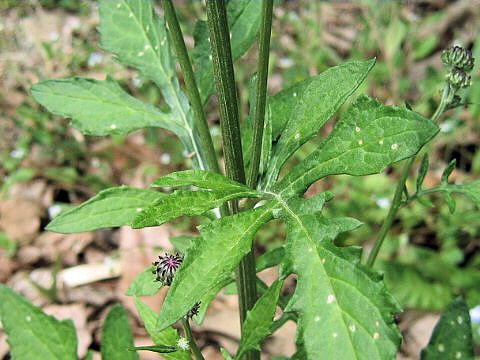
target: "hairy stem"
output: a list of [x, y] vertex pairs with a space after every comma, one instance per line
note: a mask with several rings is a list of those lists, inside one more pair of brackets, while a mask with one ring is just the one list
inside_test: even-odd
[[209, 169], [216, 172], [220, 173], [220, 169], [218, 163], [213, 143], [206, 119], [195, 78], [192, 67], [185, 44], [182, 32], [175, 11], [172, 0], [162, 0], [161, 3], [164, 9], [165, 17], [172, 39], [175, 51], [181, 67], [184, 76], [187, 93], [187, 95], [192, 107], [194, 118], [194, 124], [195, 128], [198, 132], [202, 147], [206, 154], [206, 158]]
[[[227, 20], [226, 5], [224, 0], [207, 0], [206, 4], [209, 33], [211, 43], [214, 75], [220, 109], [220, 116], [226, 172], [228, 177], [241, 183], [245, 183], [245, 175], [241, 143], [239, 120], [239, 114], [230, 41], [230, 34]], [[242, 259], [238, 269], [237, 284], [239, 299], [241, 324], [245, 320], [247, 311], [252, 308], [257, 298], [255, 282], [255, 259], [252, 251]], [[259, 359], [258, 351], [253, 351], [246, 354], [246, 359]], [[238, 202], [232, 201], [231, 206], [232, 213], [238, 212]]]
[[182, 324], [185, 335], [189, 343], [190, 347], [191, 350], [196, 360], [204, 360], [204, 358], [193, 337], [193, 335], [189, 324], [189, 320], [184, 318], [182, 320]]
[[[377, 256], [386, 236], [388, 233], [402, 204], [402, 195], [408, 177], [415, 160], [415, 156], [410, 157], [404, 167], [399, 181], [397, 185], [393, 199], [386, 218], [381, 228], [377, 239], [367, 259], [367, 266], [372, 267], [374, 264]], [[449, 85], [447, 84], [444, 89], [440, 103], [434, 114], [431, 116], [431, 121], [436, 122], [440, 116], [445, 110], [453, 95]]]
[[247, 183], [251, 188], [255, 189], [257, 185], [259, 167], [261, 156], [263, 135], [267, 89], [268, 68], [272, 19], [273, 0], [267, 0], [262, 2], [262, 21], [259, 38], [259, 54], [257, 74], [256, 95], [256, 101], [254, 119], [253, 146]]

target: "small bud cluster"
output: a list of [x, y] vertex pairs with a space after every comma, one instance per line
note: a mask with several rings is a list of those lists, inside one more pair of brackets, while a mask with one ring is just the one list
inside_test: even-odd
[[474, 63], [474, 59], [470, 50], [465, 49], [459, 46], [455, 46], [447, 50], [443, 51], [441, 58], [443, 63], [449, 70], [446, 76], [447, 82], [456, 90], [467, 87], [471, 85], [471, 76], [469, 73], [473, 69]]
[[474, 64], [474, 59], [473, 59], [471, 51], [463, 48], [459, 46], [455, 46], [448, 50], [444, 50], [441, 56], [443, 62], [445, 66], [457, 68], [466, 72], [470, 72], [473, 68]]
[[152, 273], [156, 275], [156, 281], [160, 281], [164, 286], [171, 286], [175, 273], [180, 266], [183, 261], [183, 256], [177, 253], [175, 255], [171, 254], [167, 254], [163, 256], [159, 256], [159, 261], [154, 262], [153, 264], [155, 268]]

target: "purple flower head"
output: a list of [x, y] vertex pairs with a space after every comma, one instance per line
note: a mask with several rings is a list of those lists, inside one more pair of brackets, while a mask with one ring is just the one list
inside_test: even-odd
[[156, 275], [156, 281], [160, 281], [163, 285], [170, 286], [173, 280], [175, 273], [183, 261], [183, 256], [177, 253], [175, 255], [171, 254], [167, 254], [163, 256], [159, 256], [159, 261], [154, 262], [153, 264], [155, 268], [152, 273]]

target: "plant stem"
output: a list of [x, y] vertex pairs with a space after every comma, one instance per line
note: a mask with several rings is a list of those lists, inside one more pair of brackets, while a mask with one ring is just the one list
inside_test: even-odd
[[163, 7], [166, 21], [172, 36], [173, 45], [183, 73], [188, 97], [193, 110], [195, 128], [198, 132], [202, 147], [206, 153], [206, 158], [208, 166], [211, 170], [220, 173], [220, 169], [218, 163], [213, 143], [203, 108], [192, 67], [185, 44], [183, 36], [172, 1], [173, 0], [162, 0], [161, 3]]
[[256, 101], [254, 119], [254, 124], [252, 157], [250, 163], [250, 167], [247, 181], [247, 185], [254, 189], [257, 187], [258, 174], [261, 156], [263, 135], [266, 102], [269, 56], [272, 18], [273, 4], [273, 0], [264, 0], [262, 4], [262, 23], [260, 28], [259, 41], [259, 53], [256, 90]]
[[204, 358], [193, 337], [193, 335], [189, 324], [189, 320], [184, 318], [183, 317], [182, 322], [182, 323], [185, 335], [189, 342], [190, 348], [196, 360], [204, 360]]
[[[211, 43], [214, 75], [220, 109], [220, 116], [226, 172], [227, 176], [232, 179], [245, 184], [245, 175], [241, 143], [237, 97], [230, 41], [230, 35], [225, 4], [225, 0], [207, 0], [206, 4], [209, 33]], [[242, 324], [246, 316], [247, 311], [252, 308], [257, 298], [256, 289], [255, 259], [252, 251], [241, 260], [237, 274], [237, 285], [239, 297], [240, 317]], [[259, 359], [259, 352], [251, 351], [244, 356], [248, 359]], [[238, 213], [238, 202], [232, 200], [231, 205], [232, 213]]]
[[[404, 167], [399, 181], [397, 185], [393, 199], [386, 218], [380, 230], [379, 235], [368, 257], [366, 265], [372, 267], [374, 263], [385, 238], [389, 231], [400, 207], [402, 202], [402, 196], [404, 188], [414, 162], [416, 156], [412, 156], [407, 162]], [[441, 100], [439, 105], [435, 112], [431, 117], [431, 121], [436, 122], [445, 109], [449, 102], [450, 102], [453, 94], [448, 83], [444, 88]]]

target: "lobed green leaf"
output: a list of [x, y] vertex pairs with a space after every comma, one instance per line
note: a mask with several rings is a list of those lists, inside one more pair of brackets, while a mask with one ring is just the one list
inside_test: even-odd
[[184, 131], [182, 125], [169, 113], [164, 113], [153, 106], [142, 102], [129, 95], [111, 78], [102, 81], [78, 77], [63, 79], [49, 80], [32, 85], [31, 93], [34, 99], [54, 114], [73, 119], [71, 125], [87, 135], [125, 134], [146, 127], [161, 127], [178, 134]]
[[12, 359], [19, 360], [77, 360], [77, 339], [74, 326], [70, 320], [62, 321], [58, 321], [53, 317], [46, 314], [40, 309], [4, 285], [0, 283], [0, 319], [6, 333]]
[[346, 218], [325, 219], [318, 214], [302, 213], [298, 208], [278, 198], [284, 210], [282, 216], [287, 222], [288, 228], [282, 272], [284, 277], [291, 272], [297, 273], [297, 287], [285, 311], [294, 311], [298, 313], [297, 342], [305, 349], [306, 359], [375, 359], [382, 360], [394, 358], [401, 340], [400, 334], [395, 325], [393, 315], [399, 311], [398, 305], [387, 291], [379, 276], [360, 264], [361, 249], [355, 248], [339, 248], [332, 242], [338, 234], [358, 227], [360, 223], [356, 219]]
[[244, 354], [249, 350], [255, 349], [260, 350], [260, 342], [269, 335], [271, 334], [271, 327], [273, 320], [283, 282], [280, 280], [276, 280], [271, 286], [256, 302], [253, 308], [247, 312], [247, 316], [242, 326], [242, 336], [235, 359], [241, 359]]
[[[354, 61], [330, 68], [314, 78], [305, 82], [304, 87], [300, 86], [301, 92], [294, 91], [292, 95], [291, 108], [286, 111], [290, 115], [286, 124], [274, 149], [267, 173], [263, 182], [265, 189], [276, 181], [281, 168], [287, 159], [302, 145], [316, 135], [324, 124], [340, 107], [345, 101], [358, 87], [363, 81], [368, 73], [374, 65], [375, 59], [366, 61]], [[272, 119], [276, 118], [277, 114], [276, 109], [270, 105]], [[279, 110], [285, 110], [286, 105], [282, 104]]]
[[193, 185], [200, 188], [223, 191], [251, 191], [251, 189], [245, 185], [237, 182], [217, 173], [209, 171], [193, 170], [187, 170], [170, 173], [156, 180], [152, 185], [155, 187], [176, 187]]
[[157, 329], [163, 329], [177, 321], [187, 313], [197, 301], [201, 301], [205, 295], [229, 278], [241, 259], [250, 251], [253, 238], [257, 230], [265, 223], [271, 219], [274, 204], [270, 202], [262, 207], [216, 220], [199, 228], [202, 238], [197, 240], [188, 250], [181, 266], [177, 271], [172, 284], [163, 304], [157, 325]]
[[129, 350], [134, 344], [128, 317], [124, 308], [119, 303], [110, 310], [104, 322], [102, 329], [102, 341], [101, 348], [102, 360], [134, 360], [139, 359], [138, 354]]
[[262, 195], [254, 190], [245, 190], [241, 191], [237, 190], [212, 190], [214, 191], [204, 190], [193, 191], [187, 190], [177, 190], [172, 194], [163, 198], [159, 199], [139, 213], [133, 220], [132, 227], [136, 229], [151, 226], [158, 226], [170, 220], [183, 215], [192, 216], [200, 215], [211, 209], [217, 208], [226, 202], [232, 199], [250, 197], [258, 197]]
[[443, 360], [460, 359], [473, 360], [474, 356], [471, 324], [468, 306], [461, 298], [455, 300], [448, 306], [434, 329], [431, 339], [427, 347], [421, 351], [421, 360]]
[[179, 137], [188, 153], [195, 153], [194, 166], [203, 169], [207, 168], [199, 142], [198, 136], [194, 135], [192, 114], [187, 97], [180, 88], [176, 72], [176, 66], [167, 34], [164, 18], [159, 16], [155, 11], [151, 1], [126, 0], [116, 1], [103, 0], [99, 2], [100, 8], [100, 23], [99, 30], [101, 37], [101, 45], [104, 49], [113, 53], [122, 64], [138, 69], [143, 76], [155, 82], [161, 91], [163, 96], [171, 111], [170, 115], [178, 126], [171, 130]]
[[101, 191], [96, 195], [84, 203], [70, 210], [63, 212], [52, 220], [45, 229], [47, 230], [62, 233], [75, 233], [95, 230], [100, 228], [115, 227], [131, 224], [136, 215], [155, 201], [167, 195], [151, 190], [131, 188], [124, 186], [106, 189]]
[[372, 174], [380, 172], [389, 165], [414, 155], [437, 133], [438, 128], [434, 123], [418, 114], [404, 108], [384, 106], [377, 101], [366, 96], [361, 96], [348, 110], [337, 124], [332, 132], [320, 145], [317, 149], [291, 171], [275, 188], [284, 197], [290, 197], [296, 194], [304, 192], [308, 186], [317, 180], [330, 175], [345, 174], [359, 176]]

